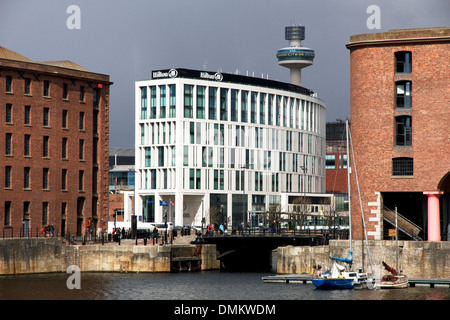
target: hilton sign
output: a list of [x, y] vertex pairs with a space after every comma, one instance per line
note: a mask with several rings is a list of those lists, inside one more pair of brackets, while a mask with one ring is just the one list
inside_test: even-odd
[[200, 78], [212, 80], [221, 81], [223, 80], [223, 76], [222, 74], [218, 72], [214, 74], [211, 74], [207, 72], [200, 72]]
[[152, 72], [152, 76], [154, 79], [161, 78], [174, 78], [178, 76], [178, 71], [175, 69], [171, 69], [168, 71], [154, 71]]
[[184, 69], [171, 69], [169, 70], [164, 70], [152, 71], [152, 78], [155, 79], [174, 78], [178, 77], [197, 78], [216, 81], [223, 81], [223, 76], [220, 72], [212, 73], [213, 72], [200, 71]]

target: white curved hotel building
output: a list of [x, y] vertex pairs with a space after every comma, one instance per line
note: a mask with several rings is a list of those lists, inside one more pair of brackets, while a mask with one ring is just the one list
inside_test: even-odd
[[243, 221], [256, 225], [260, 222], [258, 213], [267, 210], [273, 205], [278, 205], [284, 213], [295, 199], [306, 194], [325, 193], [325, 104], [312, 91], [293, 84], [233, 74], [219, 73], [185, 69], [153, 70], [151, 80], [135, 82], [136, 116], [135, 149], [136, 161], [136, 213], [138, 222], [164, 222], [164, 215], [177, 226], [193, 225], [200, 226], [204, 217], [205, 224], [227, 221], [229, 227], [235, 227]]

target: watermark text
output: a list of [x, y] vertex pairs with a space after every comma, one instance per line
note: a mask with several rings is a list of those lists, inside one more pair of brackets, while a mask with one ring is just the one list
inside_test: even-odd
[[371, 5], [367, 8], [366, 12], [367, 14], [371, 14], [367, 19], [366, 24], [367, 28], [371, 30], [374, 29], [381, 29], [381, 11], [379, 6], [375, 5]]
[[80, 269], [78, 266], [74, 265], [70, 265], [67, 269], [66, 273], [69, 274], [71, 274], [67, 280], [66, 282], [67, 288], [71, 290], [74, 289], [81, 289], [81, 280]]
[[70, 30], [78, 29], [77, 30], [81, 29], [81, 10], [79, 6], [75, 5], [69, 5], [71, 6], [67, 7], [66, 13], [71, 15], [67, 18], [66, 23], [67, 28]]

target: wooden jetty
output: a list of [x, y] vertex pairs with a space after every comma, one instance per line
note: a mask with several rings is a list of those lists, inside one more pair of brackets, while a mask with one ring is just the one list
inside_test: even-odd
[[414, 278], [410, 278], [408, 279], [409, 285], [410, 287], [414, 287], [417, 285], [427, 285], [431, 287], [432, 288], [437, 285], [446, 285], [450, 287], [450, 279], [424, 279]]
[[[263, 276], [262, 278], [263, 282], [270, 283], [311, 283], [313, 276], [310, 274], [281, 274], [277, 275]], [[414, 287], [418, 285], [427, 285], [431, 288], [434, 288], [436, 285], [441, 286], [441, 285], [445, 286], [445, 285], [450, 287], [450, 279], [430, 279], [412, 278], [408, 278], [409, 286]]]
[[311, 274], [290, 274], [288, 275], [278, 275], [266, 276], [262, 277], [263, 282], [274, 283], [279, 282], [277, 283], [282, 283], [299, 282], [306, 283], [311, 282], [311, 281], [313, 277]]

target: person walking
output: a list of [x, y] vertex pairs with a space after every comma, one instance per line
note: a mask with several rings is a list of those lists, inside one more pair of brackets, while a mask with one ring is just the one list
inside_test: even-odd
[[155, 243], [155, 238], [156, 240], [156, 244], [158, 241], [158, 230], [157, 226], [155, 226], [152, 232], [153, 246]]
[[244, 222], [241, 222], [240, 227], [240, 233], [243, 237], [245, 234], [245, 227]]

